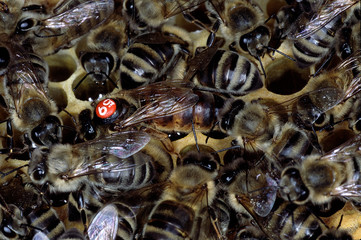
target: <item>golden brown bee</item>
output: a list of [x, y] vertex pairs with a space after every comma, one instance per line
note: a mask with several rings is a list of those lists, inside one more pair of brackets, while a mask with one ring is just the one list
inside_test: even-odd
[[360, 135], [357, 135], [324, 155], [312, 155], [305, 159], [294, 171], [298, 170], [301, 178], [304, 184], [309, 190], [309, 200], [316, 204], [320, 204], [330, 202], [332, 198], [339, 196], [347, 199], [351, 199], [357, 203], [359, 202], [360, 192], [359, 194], [360, 184], [359, 174], [360, 172]]
[[146, 33], [136, 37], [127, 49], [121, 60], [120, 69], [120, 82], [122, 89], [126, 90], [131, 89], [154, 82], [160, 79], [165, 74], [172, 70], [182, 56], [182, 50], [187, 52], [191, 51], [191, 41], [186, 30], [166, 25], [158, 32], [154, 32]]
[[245, 57], [235, 52], [218, 49], [223, 42], [222, 40], [217, 40], [215, 44], [195, 55], [192, 59], [188, 60], [188, 70], [185, 79], [189, 80], [193, 77], [193, 81], [200, 89], [207, 90], [228, 95], [237, 96], [244, 95], [252, 91], [255, 91], [263, 86], [262, 78], [258, 70], [257, 66]]
[[[211, 205], [216, 196], [217, 188], [215, 185], [215, 178], [218, 174], [219, 166], [218, 162], [219, 158], [216, 154], [212, 154], [213, 150], [209, 147], [201, 144], [199, 153], [194, 145], [190, 145], [181, 150], [180, 154], [181, 158], [179, 159], [180, 165], [174, 169], [166, 183], [166, 187], [160, 199], [152, 210], [149, 216], [148, 221], [143, 229], [142, 237], [149, 239], [158, 239], [162, 237], [172, 239], [182, 239], [187, 238], [198, 239], [202, 230], [198, 226], [202, 226], [203, 221], [210, 221], [209, 217], [202, 217], [202, 213], [207, 211], [208, 206]], [[203, 229], [209, 234], [207, 238], [218, 236], [214, 235], [214, 231], [207, 229]]]
[[270, 111], [271, 106], [277, 106], [277, 103], [271, 100], [264, 99], [249, 101], [239, 100], [231, 100], [227, 102], [222, 110], [220, 117], [220, 129], [234, 138], [241, 147], [251, 152], [262, 151], [266, 153], [269, 158], [274, 159], [277, 166], [281, 170], [288, 165], [289, 159], [301, 160], [305, 156], [316, 150], [314, 140], [312, 134], [298, 127], [291, 122], [287, 122], [287, 117], [285, 117], [283, 109], [279, 109], [275, 114]]
[[86, 73], [79, 81], [74, 81], [73, 86], [73, 90], [78, 99], [87, 100], [90, 98], [95, 99], [110, 92], [115, 88], [117, 88], [116, 79], [117, 79], [116, 75], [118, 72], [120, 64], [120, 60], [125, 50], [128, 38], [126, 35], [126, 23], [124, 19], [114, 17], [93, 31], [79, 42], [76, 47], [76, 53]]
[[337, 1], [327, 1], [321, 5], [316, 14], [310, 20], [308, 16], [301, 15], [295, 23], [298, 26], [298, 30], [292, 34], [291, 39], [294, 39], [292, 48], [293, 54], [299, 67], [303, 68], [308, 67], [320, 62], [325, 57], [330, 55], [335, 47], [338, 43], [337, 35], [337, 31], [343, 27], [344, 23], [348, 21], [348, 16], [354, 14], [353, 7], [358, 5], [359, 0]]
[[89, 1], [81, 0], [64, 0], [59, 3], [47, 17], [43, 18], [36, 16], [25, 17], [19, 20], [13, 37], [20, 40], [23, 45], [29, 46], [36, 52], [41, 55], [48, 55], [54, 53], [63, 48], [68, 48], [73, 46], [79, 39], [90, 31], [98, 26], [106, 20], [114, 11], [114, 1], [112, 0]]
[[27, 220], [23, 214], [23, 213], [20, 208], [13, 204], [7, 204], [4, 200], [2, 196], [0, 196], [1, 198], [0, 211], [1, 229], [0, 234], [1, 238], [6, 239], [16, 239], [27, 236], [29, 234], [29, 230], [26, 226], [27, 224]]
[[2, 62], [0, 72], [4, 79], [5, 99], [7, 101], [12, 121], [16, 128], [22, 131], [34, 128], [38, 124], [42, 122], [45, 118], [51, 114], [55, 114], [57, 110], [54, 102], [47, 96], [48, 71], [48, 67], [46, 63], [42, 58], [35, 54], [24, 50], [21, 46], [9, 41], [4, 34], [2, 37], [3, 41], [0, 50], [3, 53], [1, 58]]
[[32, 158], [29, 165], [28, 172], [33, 183], [39, 186], [47, 184], [50, 192], [73, 192], [78, 190], [82, 184], [87, 183], [102, 188], [103, 191], [116, 192], [132, 189], [137, 189], [150, 184], [157, 180], [166, 178], [171, 170], [172, 166], [171, 158], [161, 146], [152, 145], [153, 149], [146, 149], [142, 150], [150, 140], [149, 135], [144, 132], [130, 131], [123, 131], [82, 143], [73, 145], [63, 144], [57, 144], [53, 145], [49, 148], [36, 148], [32, 154]]

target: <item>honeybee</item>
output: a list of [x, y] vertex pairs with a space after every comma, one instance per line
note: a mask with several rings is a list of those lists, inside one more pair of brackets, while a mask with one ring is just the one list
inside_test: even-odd
[[5, 35], [2, 35], [3, 42], [1, 48], [0, 48], [3, 53], [2, 58], [3, 63], [0, 72], [4, 79], [5, 96], [9, 109], [12, 121], [16, 128], [21, 131], [25, 131], [33, 128], [44, 120], [48, 116], [57, 112], [56, 104], [47, 96], [46, 88], [48, 81], [48, 67], [44, 60], [34, 53], [24, 51], [24, 50], [21, 46], [7, 40]]
[[[284, 240], [289, 239], [325, 239], [336, 238], [336, 236], [344, 236], [340, 239], [353, 239], [347, 231], [330, 229], [304, 205], [297, 205], [279, 200], [278, 199], [271, 212], [267, 217], [261, 218], [256, 215], [254, 217], [261, 228], [263, 232], [267, 233], [268, 238], [275, 239], [280, 239]], [[254, 215], [247, 205], [247, 200], [243, 200], [241, 196], [239, 199], [245, 207], [249, 209], [250, 213]]]
[[279, 169], [282, 169], [289, 164], [289, 160], [300, 161], [306, 155], [318, 150], [313, 134], [309, 132], [299, 128], [291, 122], [287, 122], [287, 117], [283, 114], [284, 112], [281, 106], [276, 115], [270, 111], [271, 106], [277, 106], [277, 104], [271, 100], [267, 99], [262, 99], [245, 102], [241, 99], [227, 101], [219, 117], [221, 130], [234, 138], [241, 147], [248, 151], [253, 152], [262, 151], [271, 159], [275, 160], [274, 162]]
[[[126, 28], [125, 30], [126, 25], [125, 20], [119, 17], [117, 18], [113, 18], [105, 23], [85, 37], [77, 44], [76, 51], [78, 57], [86, 73], [79, 81], [74, 81], [73, 85], [76, 85], [73, 89], [77, 98], [87, 100], [90, 98], [96, 99], [100, 96], [110, 92], [115, 88], [119, 88], [114, 80], [115, 74], [119, 69], [120, 63], [120, 59], [122, 56], [126, 46], [128, 37], [125, 34]], [[88, 89], [87, 93], [91, 89], [96, 89], [94, 94], [85, 94], [83, 89]], [[83, 82], [83, 88], [78, 89]]]
[[209, 14], [214, 15], [205, 9], [205, 7], [199, 10], [205, 0], [179, 1], [161, 1], [156, 2], [149, 0], [127, 0], [123, 2], [122, 14], [130, 21], [130, 28], [137, 34], [143, 32], [160, 28], [164, 25], [174, 21], [175, 16], [182, 13], [185, 19], [196, 24], [202, 28], [211, 32], [207, 45], [210, 46], [215, 37], [215, 34], [218, 29], [220, 22], [215, 16], [208, 16]]
[[[199, 153], [194, 145], [189, 145], [179, 152], [181, 157], [178, 161], [180, 164], [174, 169], [166, 183], [166, 187], [160, 199], [152, 210], [150, 214], [147, 222], [143, 229], [142, 237], [149, 239], [159, 239], [160, 237], [173, 239], [188, 238], [197, 239], [201, 235], [200, 230], [197, 226], [202, 226], [202, 221], [209, 221], [209, 218], [200, 216], [200, 214], [207, 211], [207, 207], [211, 205], [216, 196], [217, 188], [215, 185], [215, 179], [218, 173], [219, 167], [219, 155], [210, 153], [214, 152], [210, 147], [203, 145], [199, 145], [200, 151]], [[213, 234], [213, 231], [207, 234]]]
[[235, 160], [234, 165], [224, 169], [222, 175], [220, 176], [220, 180], [222, 187], [227, 193], [227, 200], [230, 206], [238, 213], [242, 213], [245, 211], [243, 205], [238, 202], [238, 196], [245, 195], [250, 200], [249, 204], [256, 215], [263, 217], [266, 217], [271, 211], [276, 200], [278, 189], [278, 185], [273, 172], [269, 171], [270, 167], [266, 160], [258, 164], [250, 163], [241, 158]]
[[83, 183], [89, 183], [94, 186], [101, 188], [104, 194], [140, 188], [166, 178], [173, 167], [170, 155], [166, 152], [161, 144], [152, 143], [149, 147], [145, 147], [150, 140], [149, 135], [144, 132], [132, 131], [124, 131], [75, 145], [61, 144], [54, 145], [49, 148], [39, 148], [34, 150], [29, 166], [28, 171], [30, 177], [34, 184], [41, 186], [47, 184], [50, 192], [73, 192], [78, 190]]
[[294, 168], [294, 171], [299, 171], [299, 176], [301, 177], [302, 181], [309, 191], [309, 200], [316, 204], [321, 204], [330, 202], [332, 198], [341, 197], [359, 202], [360, 193], [360, 181], [358, 178], [360, 170], [359, 167], [360, 139], [360, 135], [356, 135], [356, 136], [347, 141], [329, 152], [321, 156], [319, 155], [313, 155], [306, 158], [298, 167]]
[[146, 86], [142, 86], [132, 90], [117, 91], [112, 94], [113, 98], [108, 98], [103, 100], [98, 103], [95, 109], [95, 114], [94, 121], [99, 124], [105, 124], [116, 123], [116, 129], [120, 129], [135, 125], [146, 121], [171, 115], [184, 111], [194, 105], [198, 100], [198, 96], [192, 93], [192, 90], [189, 83], [183, 81], [173, 80], [154, 83]]
[[219, 15], [220, 19], [222, 20], [220, 25], [219, 30], [225, 39], [231, 39], [232, 42], [230, 47], [238, 52], [247, 52], [254, 57], [260, 62], [263, 73], [265, 73], [263, 67], [260, 57], [262, 57], [268, 48], [271, 32], [269, 28], [265, 23], [265, 15], [263, 11], [256, 1], [246, 1], [242, 0], [228, 1], [219, 1], [211, 0], [206, 3], [209, 11]]
[[322, 5], [314, 16], [310, 19], [307, 17], [299, 17], [295, 24], [300, 28], [290, 37], [294, 40], [292, 48], [293, 54], [299, 67], [306, 68], [319, 62], [326, 56], [331, 54], [337, 43], [336, 34], [338, 30], [342, 28], [347, 18], [348, 10], [354, 6], [356, 6], [359, 0], [350, 0], [346, 1], [327, 1]]
[[132, 43], [122, 57], [120, 67], [120, 81], [122, 89], [128, 90], [156, 81], [175, 65], [181, 57], [181, 53], [182, 49], [188, 52], [191, 47], [191, 40], [186, 31], [180, 28], [179, 28], [166, 25], [162, 27], [160, 34], [159, 32], [146, 33], [135, 38]]
[[1, 238], [6, 239], [18, 239], [18, 238], [27, 236], [29, 232], [29, 229], [25, 226], [29, 225], [26, 219], [23, 215], [23, 212], [16, 205], [12, 204], [6, 204], [6, 203], [1, 195], [1, 203], [0, 207], [1, 207], [0, 211], [1, 229], [0, 234]]
[[132, 209], [128, 206], [123, 203], [119, 202], [111, 202], [106, 205], [95, 215], [90, 224], [87, 233], [89, 239], [116, 239], [116, 237], [120, 239], [133, 239], [137, 228], [136, 215]]
[[57, 239], [66, 231], [63, 222], [60, 220], [58, 215], [56, 211], [51, 207], [47, 206], [44, 203], [42, 206], [38, 207], [31, 212], [27, 217], [29, 222], [31, 222], [32, 226], [34, 226], [34, 235], [39, 234], [36, 236], [43, 235], [44, 235], [48, 238], [42, 238], [45, 239]]
[[221, 93], [225, 93], [234, 96], [243, 95], [251, 91], [257, 90], [263, 86], [261, 76], [256, 66], [251, 61], [235, 52], [217, 49], [223, 41], [217, 41], [214, 45], [197, 54], [191, 59], [188, 62], [189, 68], [185, 77], [186, 80], [191, 79], [195, 73], [193, 80], [196, 85], [202, 86], [202, 89], [210, 90]]
[[26, 17], [18, 21], [14, 37], [16, 39], [20, 39], [23, 45], [31, 46], [34, 51], [42, 55], [49, 55], [63, 48], [70, 48], [83, 36], [91, 30], [95, 28], [105, 21], [114, 11], [114, 1], [112, 0], [89, 1], [81, 0], [63, 0], [53, 10], [49, 17], [43, 18], [34, 18], [34, 16]]

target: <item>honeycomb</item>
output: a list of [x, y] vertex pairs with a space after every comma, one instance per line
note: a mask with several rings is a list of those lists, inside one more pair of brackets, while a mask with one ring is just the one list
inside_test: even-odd
[[[86, 73], [77, 55], [77, 49], [87, 40], [85, 35], [82, 40], [69, 49], [62, 49], [56, 53], [44, 57], [49, 67], [49, 76], [48, 93], [50, 98], [54, 100], [58, 108], [66, 110], [58, 113], [63, 125], [69, 126], [69, 129], [64, 129], [65, 133], [63, 138], [64, 142], [70, 143], [75, 136], [74, 129], [78, 129], [78, 117], [80, 112], [85, 109], [90, 109], [93, 117], [95, 104], [102, 99], [120, 90], [108, 82], [104, 86], [100, 86], [93, 81], [84, 80], [77, 90], [72, 90], [82, 80]], [[262, 57], [262, 63], [266, 72], [267, 78], [262, 75], [263, 87], [239, 98], [248, 101], [262, 97], [272, 99], [277, 103], [281, 103], [310, 91], [312, 87], [310, 75], [316, 72], [317, 66], [303, 69], [298, 68], [296, 64], [280, 54], [276, 53], [273, 55], [267, 54]], [[330, 228], [337, 228], [341, 218], [343, 219], [340, 229], [344, 229], [351, 233], [354, 239], [361, 239], [361, 214], [351, 203], [347, 203], [344, 207], [331, 216], [322, 218], [325, 224]], [[331, 150], [355, 135], [349, 127], [348, 121], [335, 125], [333, 131], [318, 131], [317, 136], [324, 153]], [[174, 24], [188, 30], [193, 43], [193, 48], [206, 45], [205, 40], [209, 34], [208, 30], [200, 29], [193, 24], [185, 21], [180, 15], [174, 19]], [[196, 132], [197, 141], [201, 144], [206, 144], [216, 151], [226, 149], [232, 145], [232, 136], [221, 139], [207, 138], [203, 133]], [[257, 0], [267, 18], [278, 11], [282, 6], [286, 5], [286, 1], [280, 0]], [[176, 166], [177, 155], [184, 147], [195, 143], [195, 135], [191, 132], [183, 138], [173, 141], [174, 153], [171, 155]], [[7, 172], [23, 166], [25, 161], [14, 158], [8, 159], [8, 154], [0, 154], [1, 172]], [[17, 174], [21, 174], [24, 178], [29, 180], [27, 174], [27, 166], [1, 178], [2, 185], [0, 189], [5, 189]], [[65, 207], [54, 208], [67, 228], [74, 227], [74, 222], [68, 222]], [[16, 147], [23, 146], [23, 133], [15, 128], [13, 135]], [[278, 50], [292, 57], [291, 41], [284, 41]], [[7, 147], [5, 136], [7, 137], [6, 124], [2, 123], [0, 127], [0, 136], [4, 136], [2, 143], [2, 149]], [[5, 202], [9, 203], [17, 198], [13, 193], [1, 190]], [[32, 2], [44, 2], [47, 7], [52, 8], [56, 5], [58, 1], [37, 0]], [[1, 109], [1, 120], [5, 120], [10, 116], [6, 110]], [[247, 53], [241, 53], [248, 58], [261, 69], [260, 64]], [[119, 68], [111, 73], [110, 78], [117, 79], [120, 73]], [[331, 69], [341, 60], [337, 60], [324, 70]], [[226, 151], [220, 151], [219, 155], [222, 161]], [[274, 18], [267, 22], [267, 26], [273, 26]], [[83, 231], [83, 227], [80, 222], [76, 227]], [[4, 88], [0, 92], [4, 95]], [[18, 198], [26, 198], [23, 196]]]

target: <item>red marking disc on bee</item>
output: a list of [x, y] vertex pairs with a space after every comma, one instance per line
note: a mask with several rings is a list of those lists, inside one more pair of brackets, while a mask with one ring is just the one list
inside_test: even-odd
[[116, 110], [116, 103], [114, 100], [110, 99], [105, 99], [103, 100], [97, 104], [96, 111], [96, 115], [100, 118], [104, 119], [109, 117], [113, 115]]

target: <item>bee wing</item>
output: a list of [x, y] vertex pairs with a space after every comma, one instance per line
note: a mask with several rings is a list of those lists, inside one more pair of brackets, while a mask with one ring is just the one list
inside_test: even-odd
[[168, 44], [166, 43], [179, 44], [183, 45], [187, 44], [185, 41], [177, 37], [172, 36], [165, 34], [161, 32], [150, 32], [152, 33], [147, 33], [136, 36], [133, 40], [133, 42], [141, 43], [146, 44]]
[[[11, 64], [8, 68], [7, 75], [8, 81], [15, 83], [10, 85], [10, 95], [13, 96], [15, 108], [18, 109], [22, 106], [22, 102], [23, 98], [28, 96], [29, 92], [35, 91], [41, 98], [48, 99], [47, 95], [44, 89], [43, 84], [40, 79], [40, 78], [36, 73], [36, 71], [30, 59], [29, 53], [19, 45], [13, 42], [9, 45], [14, 53], [13, 58]], [[32, 58], [39, 57], [33, 54]], [[18, 84], [20, 80], [23, 84]]]
[[226, 1], [220, 0], [209, 0], [209, 1], [211, 5], [216, 11], [218, 15], [221, 19], [224, 24], [225, 22], [224, 18], [225, 19], [226, 19], [224, 15], [225, 11], [225, 9], [224, 2]]
[[248, 196], [249, 199], [254, 211], [258, 216], [262, 217], [266, 217], [271, 211], [273, 207], [276, 200], [276, 199], [278, 188], [277, 182], [266, 174], [267, 186], [261, 189], [255, 190], [249, 193]]
[[328, 0], [312, 18], [310, 21], [307, 21], [307, 25], [303, 26], [303, 29], [297, 33], [295, 33], [293, 37], [296, 39], [305, 38], [309, 37], [310, 36], [322, 28], [329, 23], [336, 17], [351, 7], [358, 2], [360, 1], [358, 0]]
[[193, 93], [191, 88], [188, 88], [190, 83], [183, 81], [179, 81], [173, 80], [171, 81], [159, 82], [154, 84], [150, 84], [144, 87], [137, 88], [135, 92], [131, 93], [140, 101], [140, 104], [144, 106], [139, 108], [128, 118], [118, 124], [119, 128], [123, 128], [138, 124], [142, 122], [147, 121], [154, 119], [172, 115], [184, 111], [189, 108], [195, 105], [199, 99], [197, 95]]
[[[344, 99], [345, 95], [341, 89], [335, 88], [331, 88], [327, 87], [325, 88], [317, 89], [303, 94], [294, 98], [288, 100], [284, 102], [269, 107], [269, 113], [292, 113], [296, 104], [301, 107], [296, 110], [298, 115], [306, 117], [306, 116], [310, 117], [309, 121], [312, 122], [316, 121], [320, 114], [325, 112], [332, 108], [338, 104]], [[310, 115], [310, 108], [313, 112], [311, 117]], [[331, 97], [332, 95], [332, 99], [326, 99]]]
[[91, 240], [102, 239], [115, 239], [118, 228], [118, 224], [119, 220], [118, 212], [116, 208], [113, 204], [108, 204], [99, 211], [94, 217], [91, 222], [87, 231], [89, 239]]
[[49, 240], [48, 236], [42, 232], [41, 231], [37, 232], [33, 237], [32, 240]]
[[330, 194], [332, 196], [352, 197], [361, 197], [361, 185], [357, 184], [356, 185], [356, 181], [352, 181], [352, 182], [344, 184], [340, 186], [335, 188]]
[[360, 133], [332, 150], [329, 152], [324, 154], [321, 158], [322, 160], [342, 162], [352, 160], [353, 157], [361, 153], [361, 137]]
[[95, 1], [87, 0], [89, 1], [82, 2], [74, 1], [79, 4], [76, 5], [69, 1], [56, 9], [56, 11], [67, 10], [55, 15], [40, 22], [40, 26], [38, 30], [34, 32], [35, 36], [43, 38], [60, 36], [63, 35], [72, 28], [87, 24], [91, 22], [97, 21], [97, 25], [104, 21], [114, 10], [114, 4], [113, 0], [99, 0]]
[[113, 155], [119, 158], [126, 158], [136, 153], [142, 149], [150, 140], [150, 136], [146, 132], [136, 131], [121, 131], [123, 132], [118, 132], [96, 139], [82, 143], [78, 144], [77, 147], [81, 149], [82, 148], [90, 148], [97, 152], [103, 152], [104, 154], [108, 154]]
[[184, 11], [188, 10], [201, 4], [204, 2], [208, 1], [206, 0], [192, 0], [194, 1], [183, 0], [179, 1], [178, 0], [174, 1], [170, 1], [173, 3], [168, 3], [166, 4], [170, 4], [165, 8], [168, 9], [166, 15], [165, 13], [165, 18], [169, 18], [183, 12]]
[[208, 48], [207, 48], [198, 54], [197, 54], [187, 62], [189, 67], [187, 71], [186, 75], [184, 79], [187, 81], [191, 80], [193, 77], [197, 72], [197, 71], [201, 71], [201, 72], [205, 70], [221, 45], [224, 43], [224, 39], [218, 39], [213, 45]]

